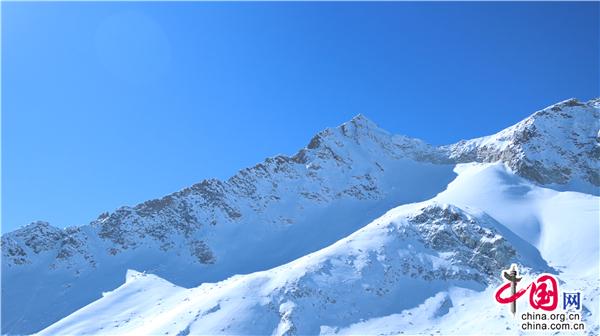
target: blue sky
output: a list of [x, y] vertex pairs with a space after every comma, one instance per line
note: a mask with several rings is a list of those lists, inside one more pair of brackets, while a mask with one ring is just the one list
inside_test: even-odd
[[167, 194], [209, 177], [226, 178], [242, 168], [279, 153], [293, 154], [321, 129], [340, 124], [360, 112], [391, 132], [419, 137], [435, 145], [490, 134], [514, 123], [540, 108], [570, 97], [586, 100], [599, 95], [599, 3], [587, 3], [135, 3], [2, 3], [2, 232], [9, 231], [39, 218], [59, 227], [86, 224], [102, 212]]

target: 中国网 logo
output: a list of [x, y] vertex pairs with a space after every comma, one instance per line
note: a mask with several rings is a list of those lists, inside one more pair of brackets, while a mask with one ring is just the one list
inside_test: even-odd
[[[529, 283], [522, 283], [523, 278], [519, 274], [517, 264], [512, 264], [510, 269], [501, 271], [502, 280], [507, 281], [495, 291], [495, 298], [498, 303], [509, 305], [510, 312], [521, 320], [520, 329], [527, 331], [577, 331], [584, 332], [585, 325], [581, 320], [581, 292], [575, 291], [562, 293], [562, 309], [559, 309], [559, 288], [557, 279], [553, 274], [543, 273]], [[527, 293], [529, 293], [529, 309], [519, 315], [517, 313], [517, 300]]]

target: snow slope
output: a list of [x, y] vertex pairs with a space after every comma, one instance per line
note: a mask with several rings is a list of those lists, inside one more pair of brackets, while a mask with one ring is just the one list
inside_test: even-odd
[[166, 334], [243, 334], [247, 335], [286, 334], [314, 335], [339, 326], [345, 327], [363, 320], [415, 308], [425, 302], [429, 314], [443, 316], [453, 304], [447, 292], [458, 288], [480, 291], [494, 281], [500, 268], [512, 262], [527, 265], [536, 271], [551, 271], [536, 249], [483, 213], [474, 215], [453, 206], [432, 201], [398, 207], [351, 235], [324, 249], [272, 270], [234, 277], [215, 284], [204, 284], [199, 287], [187, 290], [169, 285], [157, 277], [130, 274], [129, 281], [111, 293], [45, 330], [40, 334]]
[[[227, 181], [207, 180], [166, 197], [101, 215], [89, 225], [59, 230], [40, 221], [2, 236], [2, 333], [30, 333], [43, 328], [100, 298], [102, 294], [123, 284], [127, 268], [155, 274], [176, 285], [175, 289], [213, 286], [211, 291], [233, 282], [229, 277], [278, 267], [320, 249], [331, 249], [348, 236], [394, 206], [436, 198], [431, 202], [456, 205], [447, 207], [495, 227], [515, 245], [515, 252], [531, 256], [528, 246], [533, 246], [572, 283], [597, 293], [597, 273], [598, 247], [593, 235], [565, 229], [569, 225], [577, 225], [585, 232], [598, 234], [598, 198], [600, 182], [595, 176], [600, 158], [598, 131], [599, 99], [583, 103], [569, 99], [537, 112], [518, 124], [491, 136], [435, 148], [419, 140], [390, 134], [360, 115], [341, 126], [318, 133], [306, 147], [293, 156], [275, 156], [254, 167], [242, 170]], [[420, 300], [404, 305], [391, 304], [392, 310], [378, 311], [367, 305], [341, 323], [334, 318], [315, 321], [325, 334], [360, 327], [362, 320], [385, 324], [386, 319], [424, 304], [433, 307], [449, 298], [456, 303], [462, 293], [488, 300], [482, 292], [492, 280], [485, 280], [481, 269], [477, 286], [439, 278], [439, 292], [428, 291]], [[127, 311], [139, 311], [155, 320], [165, 319], [164, 315], [147, 312], [146, 308], [129, 305]], [[51, 327], [57, 328], [73, 317], [90, 328], [95, 327], [80, 316], [81, 310]], [[561, 247], [565, 238], [583, 242], [567, 252]], [[431, 261], [422, 269], [432, 268], [434, 251], [425, 251], [422, 258]], [[410, 280], [392, 290], [411, 294]], [[329, 279], [331, 291], [339, 288], [343, 277]], [[457, 309], [451, 307], [446, 314], [432, 313], [431, 318], [446, 316]], [[250, 328], [238, 320], [231, 328]], [[492, 164], [455, 164], [458, 162], [488, 162]], [[407, 246], [397, 246], [391, 245], [407, 254]], [[83, 310], [107, 300], [108, 295]], [[459, 274], [469, 268], [461, 264]], [[377, 244], [388, 244], [387, 240], [377, 240]], [[215, 325], [224, 327], [223, 322], [214, 321]]]
[[[484, 211], [521, 237], [538, 248], [545, 260], [558, 267], [580, 275], [598, 275], [598, 261], [600, 229], [600, 206], [599, 197], [577, 192], [560, 192], [547, 188], [541, 188], [533, 183], [512, 173], [504, 164], [472, 164], [458, 165], [456, 170], [460, 175], [441, 193], [435, 199], [442, 202], [451, 202], [459, 206], [470, 206]], [[576, 246], [568, 245], [575, 242]]]
[[551, 186], [555, 189], [577, 191], [598, 195], [600, 191], [600, 109], [600, 98], [583, 103], [573, 99], [569, 99], [536, 112], [524, 120], [493, 135], [466, 141], [461, 141], [456, 144], [441, 147], [448, 152], [449, 157], [460, 162], [503, 162], [519, 175], [537, 183]]
[[[557, 273], [564, 289], [583, 290], [585, 318], [590, 335], [598, 332], [598, 307], [594, 300], [599, 294], [598, 267], [600, 260], [598, 245], [598, 220], [600, 197], [571, 192], [559, 192], [538, 186], [516, 175], [503, 164], [469, 164], [457, 166], [458, 177], [445, 191], [429, 201], [397, 207], [353, 234], [324, 249], [268, 271], [236, 276], [227, 280], [190, 289], [175, 287], [170, 291], [156, 290], [153, 282], [165, 282], [152, 276], [137, 275], [108, 295], [42, 331], [40, 335], [63, 334], [249, 334], [431, 334], [514, 334], [519, 327], [506, 308], [495, 303], [493, 293], [500, 282], [499, 272], [514, 261], [527, 268], [524, 281], [543, 271]], [[487, 208], [502, 219], [498, 221], [483, 210]], [[446, 204], [452, 198], [460, 207]], [[140, 294], [129, 297], [133, 287]], [[556, 261], [547, 265], [543, 258]], [[574, 225], [565, 225], [564, 218]], [[522, 238], [512, 231], [523, 233]], [[535, 225], [529, 224], [535, 217]]]
[[111, 290], [123, 283], [126, 270], [132, 268], [151, 272], [179, 285], [189, 287], [208, 281], [220, 281], [235, 274], [255, 272], [280, 265], [329, 245], [353, 232], [397, 204], [424, 200], [433, 196], [455, 177], [452, 164], [419, 161], [418, 154], [426, 145], [414, 140], [408, 146], [406, 138], [390, 135], [363, 117], [359, 116], [340, 127], [323, 131], [293, 157], [278, 156], [238, 173], [227, 181], [207, 180], [161, 199], [149, 201], [134, 207], [123, 207], [110, 214], [103, 214], [89, 225], [59, 230], [39, 221], [2, 237], [2, 301], [11, 308], [2, 310], [2, 331], [10, 333], [29, 333], [37, 331], [100, 297], [102, 292]]

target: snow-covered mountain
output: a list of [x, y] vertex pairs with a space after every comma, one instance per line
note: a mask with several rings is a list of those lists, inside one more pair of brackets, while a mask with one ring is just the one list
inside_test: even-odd
[[[118, 323], [122, 331], [144, 326], [136, 333], [174, 326], [168, 332], [244, 332], [333, 333], [361, 329], [361, 323], [384, 324], [412, 309], [421, 309], [435, 319], [454, 315], [457, 291], [467, 291], [476, 297], [488, 287], [499, 270], [513, 261], [528, 265], [534, 273], [554, 266], [587, 290], [597, 290], [598, 240], [598, 210], [600, 146], [599, 141], [600, 99], [582, 103], [572, 99], [549, 107], [492, 136], [436, 148], [416, 139], [390, 134], [362, 116], [318, 134], [294, 156], [275, 156], [226, 180], [207, 180], [165, 197], [102, 215], [90, 224], [61, 230], [39, 221], [2, 236], [2, 333], [32, 333], [65, 318], [45, 331], [52, 334], [86, 330], [109, 331]], [[567, 252], [555, 247], [566, 237], [585, 241]], [[161, 276], [130, 276], [123, 286], [128, 268]], [[190, 309], [191, 319], [165, 313], [173, 309]], [[367, 226], [370, 221], [398, 205], [424, 201], [395, 209]], [[319, 305], [319, 318], [308, 314], [312, 304]], [[136, 314], [125, 318], [111, 305]], [[97, 299], [101, 299], [68, 317], [64, 317]], [[397, 303], [400, 294], [412, 298]], [[238, 301], [241, 296], [252, 297], [253, 301]], [[117, 290], [103, 297], [102, 293], [120, 286]], [[231, 311], [223, 308], [232, 299]], [[583, 229], [571, 230], [574, 224]]]
[[[178, 288], [152, 276], [130, 273], [127, 283], [104, 297], [47, 329], [41, 334], [114, 334], [127, 333], [156, 335], [164, 333], [269, 335], [273, 333], [284, 334], [315, 335], [324, 330], [334, 331], [333, 326], [348, 326], [359, 321], [387, 315], [415, 307], [439, 293], [446, 293], [449, 288], [458, 287], [481, 290], [498, 274], [497, 270], [508, 263], [513, 262], [529, 265], [540, 271], [549, 269], [537, 250], [484, 214], [472, 215], [458, 208], [433, 202], [425, 202], [396, 208], [353, 234], [326, 248], [274, 269], [231, 278], [216, 284], [205, 284], [190, 290]], [[451, 299], [441, 295], [437, 314], [442, 314], [452, 306]], [[113, 312], [122, 312], [117, 317]]]
[[600, 140], [599, 126], [600, 120], [600, 99], [595, 99], [583, 104], [574, 99], [569, 99], [539, 111], [515, 125], [493, 135], [466, 141], [442, 147], [449, 152], [449, 157], [460, 162], [504, 162], [519, 175], [544, 185], [550, 185], [563, 190], [574, 190], [597, 194], [600, 186], [600, 148], [598, 144]]
[[[41, 335], [68, 334], [175, 334], [180, 335], [233, 334], [253, 335], [374, 334], [516, 334], [519, 327], [506, 308], [495, 303], [492, 292], [500, 282], [499, 271], [514, 262], [525, 266], [526, 281], [542, 271], [557, 273], [564, 287], [583, 291], [584, 314], [590, 335], [598, 332], [598, 307], [595, 300], [600, 292], [598, 273], [598, 232], [599, 197], [573, 192], [561, 192], [541, 187], [514, 175], [502, 164], [466, 164], [457, 167], [458, 177], [446, 191], [428, 201], [399, 206], [347, 237], [321, 250], [279, 267], [246, 275], [238, 275], [216, 283], [206, 283], [191, 289], [181, 288], [155, 276], [129, 271], [126, 283], [91, 304], [42, 331]], [[455, 196], [460, 204], [471, 201], [484, 208], [495, 203], [495, 213], [504, 219], [509, 213], [524, 212], [505, 226], [479, 208], [453, 206], [442, 202]], [[526, 236], [533, 244], [513, 232], [509, 227], [527, 230], [530, 218], [538, 218], [537, 230], [543, 234]], [[498, 193], [490, 192], [492, 187], [498, 188]], [[527, 193], [520, 203], [515, 200]], [[574, 240], [578, 245], [564, 244]], [[549, 266], [545, 259], [555, 260]], [[564, 217], [554, 218], [559, 212]]]

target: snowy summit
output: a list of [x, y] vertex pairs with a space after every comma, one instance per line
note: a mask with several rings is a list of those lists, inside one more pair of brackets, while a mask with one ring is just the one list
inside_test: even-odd
[[[513, 262], [522, 266], [526, 278], [546, 271], [557, 275], [565, 287], [583, 291], [584, 319], [590, 334], [599, 333], [598, 305], [591, 300], [598, 298], [600, 161], [600, 98], [585, 102], [569, 99], [536, 112], [524, 120], [493, 135], [437, 147], [409, 137], [391, 134], [361, 115], [335, 128], [320, 131], [296, 155], [272, 157], [225, 180], [206, 180], [159, 199], [105, 213], [86, 225], [59, 229], [39, 221], [2, 235], [2, 303], [2, 334], [14, 334], [232, 334], [398, 334], [402, 333], [489, 334], [510, 330], [516, 332], [518, 325], [493, 299], [493, 291], [500, 282], [499, 273]], [[477, 313], [482, 319], [468, 319]]]

